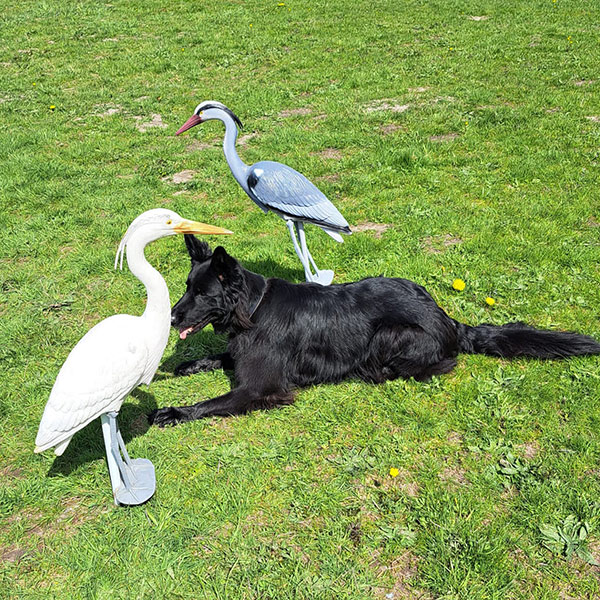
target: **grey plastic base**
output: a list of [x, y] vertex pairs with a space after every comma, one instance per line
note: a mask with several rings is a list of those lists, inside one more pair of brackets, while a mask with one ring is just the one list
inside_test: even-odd
[[334, 277], [334, 270], [319, 270], [314, 277], [312, 281], [321, 285], [326, 286], [330, 285]]
[[155, 493], [156, 485], [155, 468], [150, 460], [141, 458], [131, 460], [127, 467], [128, 475], [131, 485], [128, 489], [122, 482], [113, 492], [116, 505], [137, 505], [146, 502]]

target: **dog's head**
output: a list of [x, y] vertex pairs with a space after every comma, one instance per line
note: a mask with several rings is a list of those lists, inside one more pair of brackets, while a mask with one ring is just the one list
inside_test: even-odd
[[171, 324], [180, 331], [180, 338], [183, 339], [210, 324], [219, 332], [250, 328], [251, 324], [248, 313], [248, 292], [242, 268], [236, 260], [228, 254], [224, 248], [219, 246], [212, 252], [207, 243], [199, 240], [194, 235], [185, 235], [185, 241], [191, 260], [191, 269], [186, 282], [186, 292], [172, 308], [171, 317]]

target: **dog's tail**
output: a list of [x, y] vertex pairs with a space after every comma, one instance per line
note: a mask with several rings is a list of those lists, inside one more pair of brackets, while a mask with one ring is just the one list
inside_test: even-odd
[[479, 354], [508, 358], [517, 357], [529, 357], [547, 359], [559, 359], [572, 356], [600, 354], [600, 343], [591, 337], [577, 333], [543, 330], [539, 330], [519, 322], [514, 322], [499, 326], [488, 324], [484, 324], [473, 327], [457, 322], [459, 351], [464, 353]]

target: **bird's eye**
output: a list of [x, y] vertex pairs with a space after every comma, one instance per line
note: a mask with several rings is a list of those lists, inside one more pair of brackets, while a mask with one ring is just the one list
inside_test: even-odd
[[203, 115], [203, 111], [201, 111], [197, 114], [200, 116]]
[[172, 224], [172, 220], [170, 218], [166, 223], [167, 225], [171, 225]]

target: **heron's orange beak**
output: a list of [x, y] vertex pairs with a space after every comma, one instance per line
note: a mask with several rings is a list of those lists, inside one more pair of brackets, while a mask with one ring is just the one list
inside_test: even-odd
[[219, 235], [228, 235], [234, 233], [229, 230], [195, 221], [183, 220], [182, 222], [174, 226], [173, 229], [176, 233], [187, 234]]
[[177, 131], [175, 135], [179, 135], [184, 132], [193, 127], [201, 123], [202, 121], [201, 117], [196, 114], [194, 114], [187, 120], [181, 128]]

